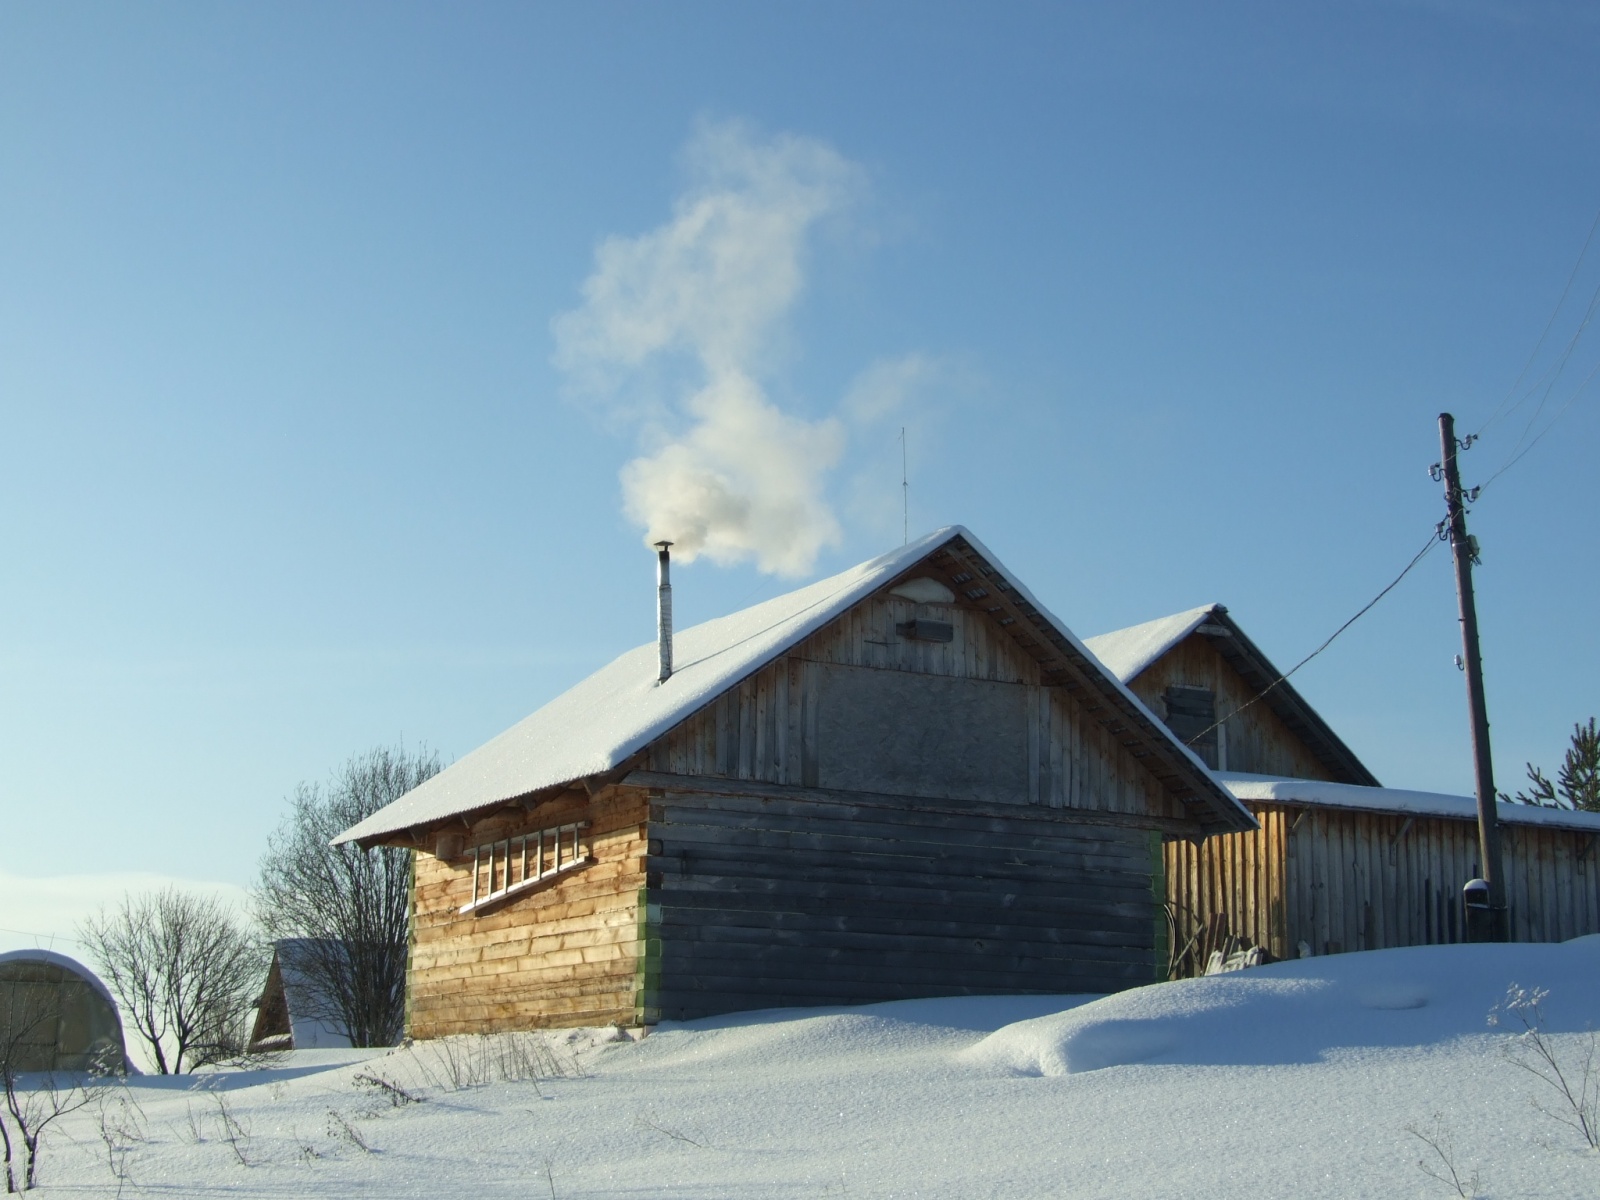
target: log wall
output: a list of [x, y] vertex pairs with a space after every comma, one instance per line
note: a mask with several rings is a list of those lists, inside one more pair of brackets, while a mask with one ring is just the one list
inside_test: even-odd
[[[1296, 957], [1302, 940], [1316, 954], [1464, 941], [1460, 894], [1463, 883], [1479, 874], [1477, 829], [1474, 821], [1319, 807], [1252, 803], [1263, 829], [1209, 839], [1198, 847], [1188, 842], [1170, 842], [1165, 849], [1168, 900], [1180, 909], [1180, 935], [1185, 939], [1214, 913], [1227, 914], [1229, 928], [1280, 957]], [[1513, 939], [1531, 942], [1559, 941], [1600, 931], [1600, 887], [1593, 833], [1521, 824], [1501, 824]]]
[[[424, 851], [416, 852], [412, 944], [407, 976], [407, 1032], [415, 1038], [555, 1026], [634, 1024], [641, 951], [640, 897], [644, 884], [646, 793], [636, 788], [611, 787], [590, 798], [580, 790], [570, 791], [533, 809], [483, 820], [471, 827], [466, 855], [445, 862]], [[472, 899], [472, 845], [519, 835], [574, 820], [589, 820], [586, 840], [594, 862], [479, 912], [463, 915], [459, 909]]]
[[1166, 961], [1154, 918], [1161, 893], [1159, 835], [1127, 824], [1085, 824], [1053, 811], [973, 810], [773, 788], [760, 797], [729, 791], [696, 791], [686, 784], [652, 792], [647, 922], [650, 944], [643, 1019], [682, 1019], [757, 1007], [861, 1003], [935, 995], [1106, 992], [1151, 982]]

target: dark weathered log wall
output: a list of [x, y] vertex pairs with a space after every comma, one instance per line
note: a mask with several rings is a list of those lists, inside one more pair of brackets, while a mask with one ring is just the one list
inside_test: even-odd
[[857, 1003], [923, 996], [1029, 992], [1104, 992], [1150, 982], [1157, 974], [1157, 905], [1160, 889], [1159, 835], [1124, 823], [1084, 824], [1051, 810], [983, 809], [773, 787], [760, 796], [694, 789], [688, 782], [651, 793], [647, 923], [649, 944], [641, 1018], [681, 1019], [753, 1007]]

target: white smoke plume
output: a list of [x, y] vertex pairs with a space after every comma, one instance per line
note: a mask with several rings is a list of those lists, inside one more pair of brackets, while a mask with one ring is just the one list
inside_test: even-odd
[[[741, 123], [703, 124], [686, 150], [691, 182], [664, 225], [639, 237], [609, 237], [597, 248], [595, 270], [583, 286], [583, 305], [555, 319], [556, 360], [579, 394], [638, 427], [647, 451], [621, 470], [625, 512], [646, 530], [645, 541], [672, 540], [675, 557], [687, 562], [702, 554], [723, 565], [750, 559], [763, 571], [793, 576], [808, 572], [820, 551], [840, 541], [840, 528], [823, 490], [827, 475], [844, 450], [844, 428], [836, 418], [811, 421], [781, 411], [764, 389], [789, 315], [804, 288], [807, 239], [819, 222], [844, 210], [862, 188], [862, 171], [821, 141], [793, 136], [759, 138]], [[668, 396], [639, 397], [650, 381], [664, 381]]]

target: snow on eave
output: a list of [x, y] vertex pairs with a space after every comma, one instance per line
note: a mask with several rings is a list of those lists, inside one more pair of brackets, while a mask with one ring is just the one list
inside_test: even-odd
[[526, 796], [611, 772], [685, 718], [804, 640], [843, 612], [950, 543], [961, 540], [1037, 611], [1039, 618], [1081, 653], [1106, 690], [1116, 692], [1148, 722], [1148, 732], [1178, 750], [1200, 792], [1226, 827], [1255, 828], [1255, 818], [1145, 706], [964, 527], [950, 526], [833, 576], [752, 607], [676, 632], [673, 652], [679, 666], [665, 683], [656, 681], [657, 645], [653, 640], [626, 653], [384, 809], [342, 833], [334, 842], [373, 841], [499, 806]]
[[[1244, 802], [1288, 804], [1475, 821], [1477, 816], [1476, 800], [1471, 797], [1284, 777], [1222, 772], [1217, 777], [1237, 797]], [[1497, 802], [1497, 813], [1500, 823], [1562, 828], [1600, 834], [1600, 814]]]

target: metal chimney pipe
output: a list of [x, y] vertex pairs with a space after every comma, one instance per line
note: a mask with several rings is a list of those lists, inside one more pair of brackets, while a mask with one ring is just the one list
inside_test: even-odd
[[663, 540], [655, 543], [658, 553], [658, 618], [659, 682], [665, 682], [672, 674], [673, 662], [672, 596], [670, 578], [670, 541]]

